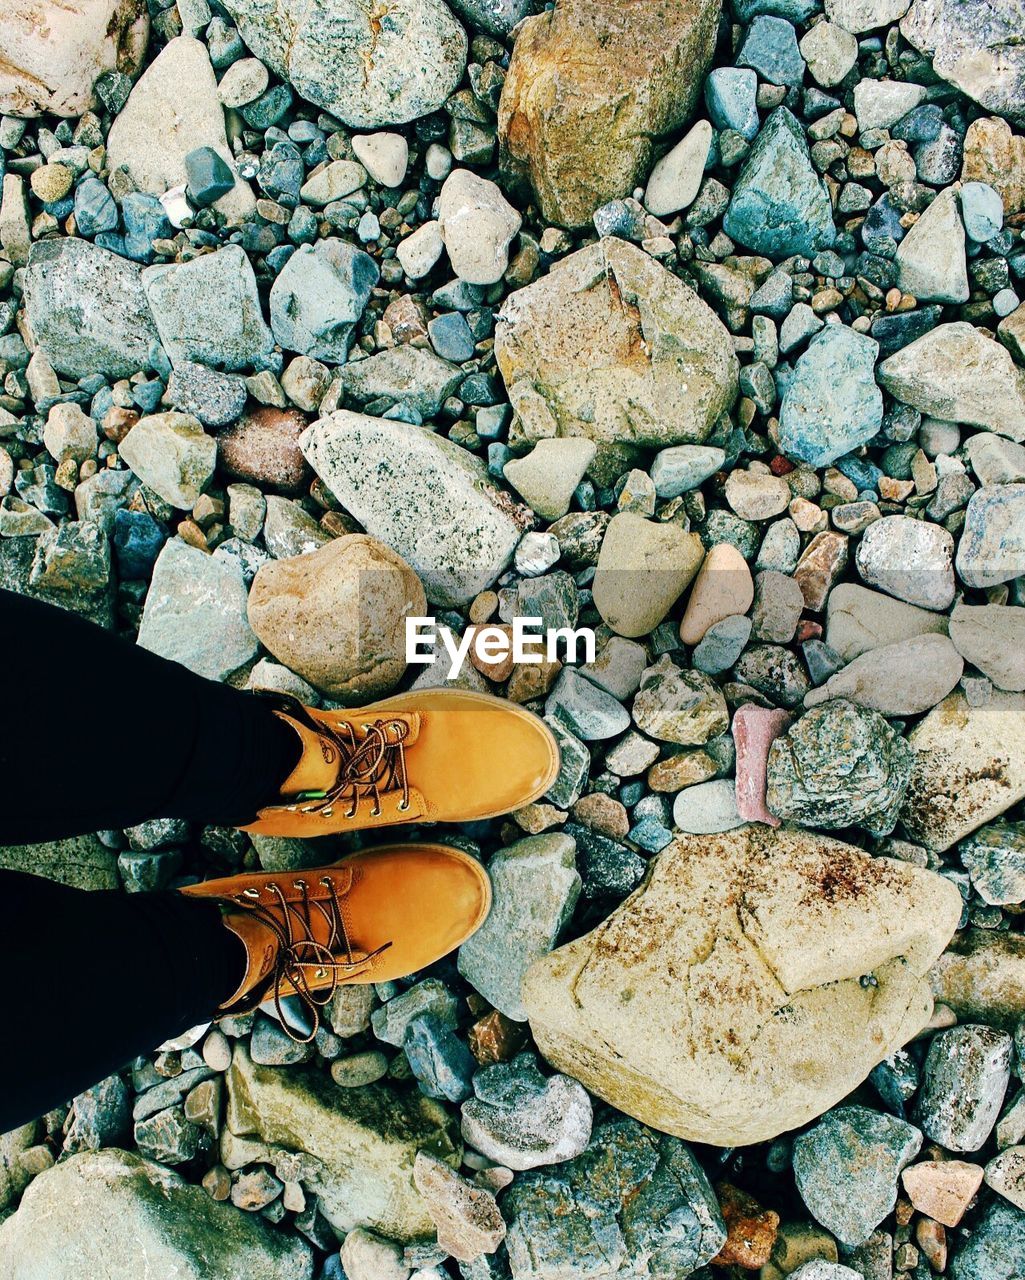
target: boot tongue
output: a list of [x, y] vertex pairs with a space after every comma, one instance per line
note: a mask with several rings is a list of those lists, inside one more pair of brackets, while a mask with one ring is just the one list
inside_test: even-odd
[[280, 787], [283, 796], [294, 796], [303, 792], [319, 792], [331, 790], [337, 780], [341, 762], [339, 751], [335, 743], [283, 712], [275, 712], [279, 717], [295, 730], [302, 744], [302, 755], [296, 767]]

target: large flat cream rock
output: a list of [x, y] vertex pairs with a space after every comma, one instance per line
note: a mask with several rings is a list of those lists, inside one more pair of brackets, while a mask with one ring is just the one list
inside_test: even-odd
[[869, 857], [851, 846], [809, 832], [777, 831], [751, 825], [721, 835], [682, 838], [658, 855], [644, 884], [596, 929], [536, 962], [524, 979], [523, 996], [535, 1038], [545, 1058], [600, 1097], [647, 1124], [680, 1137], [726, 1147], [763, 1141], [808, 1122], [851, 1092], [877, 1063], [921, 1030], [933, 1010], [927, 972], [952, 935], [961, 914], [961, 897], [950, 881], [909, 864]]

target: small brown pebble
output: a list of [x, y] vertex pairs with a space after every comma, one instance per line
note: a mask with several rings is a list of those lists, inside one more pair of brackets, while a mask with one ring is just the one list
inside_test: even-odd
[[[488, 628], [473, 627], [468, 629], [474, 636], [468, 655], [471, 663], [479, 672], [495, 683], [503, 683], [511, 676], [514, 665], [512, 649], [512, 640], [513, 630], [511, 625], [489, 624]], [[504, 637], [505, 653], [502, 652], [502, 637]]]
[[821, 624], [810, 619], [800, 621], [796, 630], [794, 639], [796, 643], [802, 643], [807, 640], [821, 638], [823, 632], [823, 628]]
[[222, 1164], [217, 1164], [207, 1171], [202, 1180], [203, 1187], [215, 1201], [226, 1201], [231, 1193], [231, 1178], [228, 1170]]
[[521, 664], [514, 669], [506, 687], [506, 697], [511, 701], [521, 704], [545, 697], [550, 690], [563, 666], [559, 661], [549, 662], [545, 661], [537, 664]]
[[652, 765], [647, 774], [647, 783], [651, 790], [662, 793], [675, 793], [687, 787], [713, 779], [719, 771], [716, 763], [706, 751], [699, 749], [679, 752]]
[[489, 1065], [510, 1060], [526, 1043], [527, 1035], [525, 1025], [513, 1021], [497, 1010], [493, 1010], [471, 1026], [468, 1036], [470, 1050], [477, 1061], [482, 1065]]
[[473, 624], [478, 625], [488, 622], [492, 618], [498, 607], [499, 601], [497, 593], [488, 589], [480, 593], [471, 603], [469, 611], [469, 619]]
[[522, 830], [532, 835], [539, 834], [556, 826], [562, 825], [567, 819], [567, 812], [551, 804], [535, 803], [523, 807], [513, 813], [512, 818]]
[[113, 405], [106, 413], [102, 419], [101, 426], [104, 436], [115, 444], [119, 444], [131, 428], [138, 422], [140, 417], [139, 413], [133, 410]]
[[601, 792], [594, 792], [580, 798], [573, 807], [573, 816], [578, 822], [592, 830], [613, 839], [620, 840], [626, 836], [630, 829], [629, 815], [624, 805], [613, 797]]
[[250, 1212], [261, 1211], [278, 1198], [284, 1185], [265, 1168], [258, 1168], [241, 1174], [231, 1188], [230, 1196], [232, 1203], [238, 1208]]
[[736, 1265], [748, 1270], [760, 1269], [768, 1263], [777, 1236], [780, 1218], [775, 1211], [765, 1209], [754, 1199], [731, 1184], [724, 1182], [717, 1185], [716, 1190], [727, 1231], [727, 1239], [719, 1253], [712, 1261], [712, 1265], [723, 1266]]
[[185, 518], [179, 525], [177, 530], [178, 536], [189, 545], [208, 552], [210, 549], [206, 538], [202, 530], [196, 522], [189, 518]]
[[898, 1226], [908, 1226], [914, 1213], [912, 1203], [903, 1197], [899, 1197], [895, 1207], [895, 1219]]
[[777, 476], [784, 476], [795, 470], [795, 464], [789, 459], [781, 455], [776, 455], [769, 464], [771, 473]]
[[946, 1230], [942, 1224], [928, 1217], [921, 1217], [916, 1224], [915, 1237], [918, 1245], [932, 1269], [937, 1272], [942, 1272], [946, 1269], [947, 1257]]

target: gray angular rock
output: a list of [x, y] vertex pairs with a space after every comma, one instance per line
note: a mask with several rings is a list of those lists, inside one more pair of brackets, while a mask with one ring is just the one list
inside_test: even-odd
[[252, 265], [244, 251], [238, 245], [228, 245], [216, 251], [179, 264], [160, 264], [145, 269], [141, 275], [147, 298], [162, 343], [172, 363], [187, 361], [229, 370], [262, 365], [273, 349], [274, 337], [264, 320]]
[[1015, 1280], [1025, 1272], [1025, 1213], [1011, 1205], [995, 1201], [985, 1212], [973, 1231], [969, 1240], [960, 1247], [950, 1263], [950, 1280]]
[[962, 862], [970, 874], [973, 886], [986, 903], [998, 906], [1025, 902], [1025, 823], [999, 822], [980, 828], [960, 844], [959, 850]]
[[327, 237], [312, 245], [301, 245], [278, 274], [270, 291], [270, 321], [275, 340], [286, 350], [298, 352], [329, 363], [345, 363], [353, 338], [353, 331], [379, 278], [380, 272], [370, 255], [335, 237]]
[[986, 428], [1017, 441], [1025, 439], [1025, 371], [1016, 367], [1007, 349], [964, 321], [939, 325], [890, 356], [877, 367], [878, 380], [885, 390], [897, 399], [936, 419]]
[[564, 1075], [542, 1076], [532, 1054], [520, 1054], [510, 1063], [497, 1064], [476, 1072], [473, 1082], [475, 1097], [463, 1103], [460, 1115], [463, 1139], [482, 1154], [508, 1168], [520, 1171], [559, 1163], [576, 1157], [586, 1150], [591, 1136], [592, 1102], [582, 1084]]
[[1025, 484], [987, 486], [974, 492], [968, 504], [963, 532], [957, 548], [956, 565], [958, 576], [971, 588], [988, 588], [1025, 574]]
[[912, 46], [931, 57], [934, 71], [988, 110], [1004, 115], [1019, 126], [1025, 125], [1025, 55], [1020, 40], [1022, 12], [1017, 0], [915, 0], [900, 23], [900, 32]]
[[300, 439], [304, 456], [341, 504], [372, 534], [401, 555], [417, 572], [432, 603], [448, 605], [464, 604], [490, 585], [509, 564], [524, 527], [513, 506], [487, 481], [486, 470], [476, 457], [446, 439], [407, 424], [340, 411], [317, 420]]
[[792, 379], [787, 383], [780, 411], [779, 443], [781, 450], [791, 457], [817, 467], [826, 466], [874, 438], [882, 425], [882, 395], [875, 383], [874, 369], [879, 347], [874, 340], [843, 325], [829, 325], [816, 335], [797, 361]]
[[737, 394], [738, 364], [726, 328], [694, 291], [639, 248], [611, 236], [559, 260], [547, 275], [508, 296], [497, 319], [495, 355], [523, 434], [530, 440], [553, 435], [583, 435], [597, 442], [632, 443], [653, 447], [705, 440], [721, 414], [730, 408]]
[[855, 560], [858, 571], [864, 581], [909, 604], [932, 610], [946, 610], [953, 599], [955, 588], [953, 567], [954, 543], [952, 535], [943, 526], [901, 515], [878, 519], [865, 530], [858, 544]]
[[394, 0], [384, 14], [358, 0], [317, 0], [312, 6], [290, 0], [230, 0], [226, 7], [250, 50], [304, 98], [329, 111], [354, 129], [410, 122], [439, 109], [458, 84], [466, 67], [467, 39], [464, 30], [440, 0]]
[[922, 1131], [898, 1118], [857, 1105], [829, 1111], [812, 1129], [798, 1137], [794, 1143], [793, 1166], [798, 1189], [812, 1216], [848, 1247], [861, 1246], [896, 1205], [900, 1172], [914, 1159], [922, 1145]]
[[375, 400], [386, 399], [415, 411], [424, 419], [435, 417], [446, 398], [453, 393], [465, 375], [459, 367], [439, 357], [429, 350], [404, 343], [394, 348], [383, 350], [365, 359], [346, 365], [339, 373], [344, 391], [358, 406], [366, 405]]
[[575, 842], [563, 833], [548, 833], [520, 840], [496, 852], [488, 867], [493, 893], [492, 909], [483, 926], [459, 948], [458, 970], [481, 995], [508, 1017], [525, 1022], [527, 1014], [520, 992], [522, 977], [533, 961], [551, 950], [571, 916], [580, 892], [581, 880], [576, 868]]
[[715, 1256], [726, 1239], [725, 1227], [711, 1185], [687, 1146], [674, 1138], [651, 1131], [629, 1119], [615, 1119], [596, 1129], [589, 1150], [573, 1161], [551, 1170], [529, 1172], [515, 1181], [503, 1198], [503, 1211], [508, 1222], [507, 1247], [512, 1280], [553, 1280], [582, 1272], [615, 1280], [651, 1280], [664, 1275], [688, 1275]]
[[66, 237], [39, 241], [33, 244], [24, 278], [26, 319], [37, 348], [56, 371], [76, 379], [99, 372], [116, 379], [151, 367], [151, 348], [159, 342], [137, 265], [84, 239]]
[[888, 834], [894, 828], [912, 773], [914, 755], [907, 743], [879, 714], [840, 697], [805, 713], [782, 735], [773, 741], [768, 755], [766, 805], [775, 816], [826, 830], [858, 825], [877, 835]]
[[0, 1280], [76, 1280], [83, 1276], [103, 1276], [113, 1280], [203, 1280], [213, 1274], [225, 1280], [309, 1280], [313, 1273], [313, 1251], [298, 1235], [279, 1232], [254, 1214], [244, 1214], [213, 1200], [202, 1188], [185, 1182], [178, 1174], [128, 1152], [109, 1149], [73, 1155], [42, 1174], [29, 1186], [17, 1212], [0, 1227]]
[[962, 1025], [941, 1031], [931, 1042], [923, 1073], [923, 1081], [916, 1103], [916, 1117], [926, 1135], [950, 1151], [975, 1152], [984, 1145], [996, 1122], [1009, 1084], [1013, 1043], [1010, 1034], [982, 1025]]
[[234, 563], [216, 559], [176, 538], [168, 541], [157, 558], [138, 636], [138, 644], [162, 656], [180, 662], [199, 675], [222, 681], [256, 657], [259, 645], [246, 617], [247, 595], [241, 571]]

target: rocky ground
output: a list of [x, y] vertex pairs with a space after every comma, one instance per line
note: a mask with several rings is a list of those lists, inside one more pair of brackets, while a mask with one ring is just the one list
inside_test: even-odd
[[[457, 679], [541, 711], [562, 742], [563, 772], [546, 798], [509, 818], [447, 833], [487, 861], [496, 890], [493, 916], [455, 958], [403, 983], [339, 991], [313, 1046], [297, 1046], [262, 1012], [197, 1029], [0, 1142], [0, 1276], [400, 1280], [571, 1280], [685, 1276], [817, 1280], [1021, 1280], [1025, 1267], [1025, 333], [1025, 13], [1020, 0], [813, 0], [568, 0], [541, 16], [532, 0], [318, 0], [88, 0], [77, 7], [0, 0], [0, 584], [73, 608], [210, 677], [351, 704], [446, 671], [403, 671], [403, 617], [431, 611], [454, 633], [523, 616], [598, 629], [592, 665], [469, 663]], [[2, 853], [0, 861], [92, 886], [148, 890], [239, 867], [301, 868], [352, 846], [262, 839], [172, 821]], [[114, 696], [118, 672], [104, 671], [69, 698]]]

